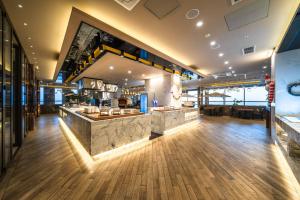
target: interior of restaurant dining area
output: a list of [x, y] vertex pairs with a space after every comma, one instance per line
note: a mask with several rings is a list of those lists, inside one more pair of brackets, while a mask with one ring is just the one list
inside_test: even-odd
[[300, 199], [300, 0], [98, 0], [0, 0], [0, 189], [0, 199], [173, 199], [206, 199], [210, 200], [221, 199]]

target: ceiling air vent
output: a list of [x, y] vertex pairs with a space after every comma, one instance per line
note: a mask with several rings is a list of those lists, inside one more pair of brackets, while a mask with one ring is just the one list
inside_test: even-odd
[[255, 46], [250, 46], [252, 47], [249, 47], [242, 49], [243, 56], [244, 55], [250, 54], [255, 52]]
[[125, 8], [130, 11], [141, 1], [139, 0], [115, 0], [116, 2]]
[[231, 5], [233, 6], [241, 2], [243, 0], [230, 0]]

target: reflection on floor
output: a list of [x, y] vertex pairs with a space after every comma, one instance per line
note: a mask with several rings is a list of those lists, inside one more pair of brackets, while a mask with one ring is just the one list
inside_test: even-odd
[[291, 174], [283, 158], [279, 154], [277, 147], [271, 144], [266, 132], [262, 121], [244, 120], [225, 117], [203, 117], [200, 122], [188, 128], [180, 129], [177, 133], [160, 137], [152, 140], [142, 147], [119, 157], [99, 162], [93, 170], [88, 170], [79, 159], [75, 149], [71, 147], [61, 129], [56, 115], [41, 116], [38, 120], [36, 131], [28, 135], [23, 147], [18, 154], [15, 162], [0, 186], [0, 198], [7, 199], [152, 199], [243, 199], [300, 199], [297, 183]]

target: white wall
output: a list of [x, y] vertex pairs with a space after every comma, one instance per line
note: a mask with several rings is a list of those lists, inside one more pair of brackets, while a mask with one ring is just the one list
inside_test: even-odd
[[177, 90], [176, 89], [176, 88], [182, 90], [182, 84], [180, 78], [177, 77], [177, 75], [167, 75], [156, 78], [147, 80], [145, 80], [146, 93], [147, 92], [148, 94], [148, 106], [152, 106], [152, 101], [154, 97], [154, 93], [158, 101], [158, 105], [161, 106], [171, 106], [180, 107], [181, 105], [181, 98], [177, 99], [176, 100], [173, 96], [173, 91]]
[[275, 105], [276, 103], [275, 110], [276, 114], [283, 115], [300, 114], [300, 97], [290, 95], [287, 91], [287, 85], [291, 83], [296, 81], [300, 81], [300, 49], [296, 49], [298, 50], [294, 50], [276, 54], [275, 61]]

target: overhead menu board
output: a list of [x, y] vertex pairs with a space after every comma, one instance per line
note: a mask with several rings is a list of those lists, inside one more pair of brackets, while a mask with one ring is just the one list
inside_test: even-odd
[[111, 84], [106, 84], [101, 80], [89, 78], [82, 78], [82, 79], [78, 81], [79, 89], [89, 89], [96, 90], [104, 92], [117, 92], [119, 86]]

